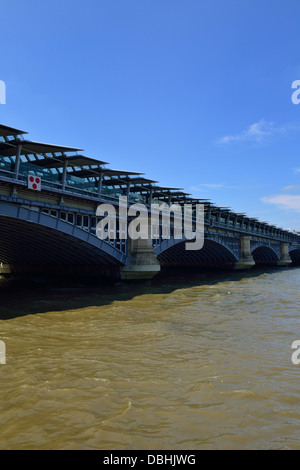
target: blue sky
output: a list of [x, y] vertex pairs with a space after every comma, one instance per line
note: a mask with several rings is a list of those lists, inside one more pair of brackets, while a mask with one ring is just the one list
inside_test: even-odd
[[286, 228], [300, 229], [300, 106], [292, 103], [292, 82], [300, 79], [300, 4], [299, 0], [131, 0], [42, 0], [1, 0], [1, 58], [0, 79], [6, 82], [6, 105], [0, 105], [1, 123], [27, 130], [31, 139], [83, 148], [86, 155], [108, 161], [112, 168], [142, 171], [148, 177], [159, 181], [162, 185], [182, 187], [194, 196], [211, 199], [215, 203]]

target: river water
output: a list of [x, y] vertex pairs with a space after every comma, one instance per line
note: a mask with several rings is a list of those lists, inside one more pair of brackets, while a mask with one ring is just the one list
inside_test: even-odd
[[119, 284], [112, 286], [104, 286], [73, 283], [28, 283], [3, 280], [0, 284], [0, 339], [6, 343], [6, 364], [0, 365], [0, 449], [67, 449], [144, 450], [249, 449], [300, 449], [300, 367], [291, 363], [292, 342], [300, 338], [300, 268], [291, 268], [259, 270], [247, 273], [226, 273], [194, 274], [160, 278], [144, 285]]

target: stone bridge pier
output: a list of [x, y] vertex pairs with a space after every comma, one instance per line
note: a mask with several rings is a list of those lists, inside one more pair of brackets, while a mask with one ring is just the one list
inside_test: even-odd
[[[240, 236], [239, 256], [239, 260], [235, 264], [234, 269], [240, 270], [245, 269], [249, 269], [256, 264], [255, 260], [253, 256], [253, 251], [251, 251], [251, 244], [252, 236]], [[289, 253], [289, 248], [290, 244], [286, 242], [280, 242], [278, 244], [278, 248], [277, 261], [275, 256], [274, 265], [281, 266], [287, 266], [291, 264], [292, 260]], [[266, 250], [271, 250], [267, 244], [262, 247]], [[260, 264], [264, 264], [264, 262], [260, 262]]]
[[239, 261], [235, 262], [234, 269], [249, 269], [256, 264], [255, 263], [255, 262], [251, 252], [251, 248], [250, 244], [252, 237], [250, 236], [242, 236], [241, 235], [240, 240], [239, 251], [240, 249], [239, 257]]
[[161, 268], [158, 260], [153, 248], [152, 239], [140, 239], [134, 240], [129, 238], [127, 247], [128, 251], [128, 261], [126, 265], [121, 267], [120, 270], [121, 280], [138, 280], [151, 279], [159, 272]]
[[278, 260], [277, 265], [280, 266], [287, 266], [291, 264], [292, 262], [292, 260], [289, 253], [289, 247], [290, 245], [291, 244], [282, 242], [280, 245], [280, 260]]
[[0, 263], [0, 276], [2, 275], [6, 275], [11, 274], [11, 268], [9, 264], [6, 264]]

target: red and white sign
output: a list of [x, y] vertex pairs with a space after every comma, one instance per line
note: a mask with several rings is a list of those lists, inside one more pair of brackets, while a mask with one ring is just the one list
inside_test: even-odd
[[39, 191], [41, 191], [41, 179], [42, 178], [31, 175], [28, 175], [28, 188], [31, 189]]

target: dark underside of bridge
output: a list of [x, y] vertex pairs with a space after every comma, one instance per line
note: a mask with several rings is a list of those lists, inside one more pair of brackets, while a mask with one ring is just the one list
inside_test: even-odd
[[279, 259], [276, 254], [271, 248], [267, 247], [257, 247], [252, 253], [253, 258], [257, 266], [276, 266]]
[[[85, 241], [66, 233], [37, 223], [21, 220], [7, 216], [0, 216], [0, 261], [5, 265], [9, 265], [13, 275], [32, 273], [69, 276], [74, 275], [91, 276], [115, 280], [120, 278], [120, 262], [108, 253]], [[180, 242], [157, 255], [163, 271], [169, 267], [215, 269], [233, 269], [237, 260], [229, 248], [206, 238], [203, 248], [199, 250], [185, 250], [185, 242]], [[276, 266], [279, 257], [270, 247], [259, 247], [251, 253], [257, 266]], [[300, 249], [295, 249], [289, 252], [294, 265], [300, 265]]]
[[291, 250], [289, 253], [292, 260], [292, 265], [296, 266], [300, 266], [300, 249], [293, 249], [295, 250]]
[[79, 239], [50, 228], [42, 226], [38, 224], [19, 220], [13, 218], [0, 216], [0, 261], [4, 264], [10, 265], [13, 274], [30, 273], [40, 273], [60, 275], [99, 275], [105, 277], [118, 277], [119, 273], [119, 263], [104, 252]]
[[[259, 247], [255, 249], [252, 253], [253, 258], [255, 262], [256, 266], [276, 266], [279, 259], [275, 252], [271, 248], [264, 246], [266, 247]], [[292, 265], [296, 266], [300, 265], [300, 249], [290, 250], [289, 254], [292, 261]]]
[[235, 257], [228, 249], [216, 242], [209, 240], [205, 240], [204, 246], [199, 250], [185, 250], [185, 241], [177, 244], [158, 255], [159, 261], [162, 267], [166, 268], [168, 266], [181, 266], [194, 267], [218, 269], [229, 269], [233, 268], [236, 261]]
[[[231, 251], [222, 245], [211, 240], [206, 239], [203, 247], [201, 250], [189, 251], [185, 250], [185, 243], [182, 242], [170, 248], [158, 255], [158, 258], [163, 270], [165, 270], [169, 267], [196, 267], [208, 269], [232, 269], [237, 261]], [[255, 249], [252, 254], [256, 266], [277, 266], [279, 258], [273, 250], [267, 246], [263, 246]], [[300, 265], [300, 249], [296, 249], [289, 252], [292, 260], [292, 265]]]

